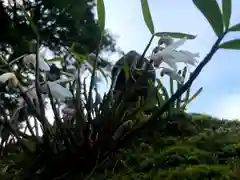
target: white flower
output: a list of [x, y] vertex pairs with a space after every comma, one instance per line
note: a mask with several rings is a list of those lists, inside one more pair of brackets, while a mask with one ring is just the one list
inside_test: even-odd
[[165, 62], [166, 63], [172, 68], [176, 71], [177, 71], [177, 67], [176, 63], [172, 57], [173, 56], [164, 55], [160, 55], [158, 54], [160, 51], [159, 52], [152, 56], [151, 59], [151, 61], [152, 59], [155, 67], [159, 67], [162, 62]]
[[6, 83], [4, 82], [8, 81], [8, 84], [13, 87], [16, 87], [18, 84], [18, 79], [17, 79], [15, 74], [13, 73], [12, 73], [8, 72], [10, 73], [5, 73], [1, 75], [0, 76], [0, 82], [2, 83]]
[[177, 71], [177, 67], [176, 63], [179, 62], [183, 62], [187, 64], [194, 65], [198, 62], [197, 61], [195, 58], [195, 57], [199, 57], [199, 54], [197, 53], [193, 53], [186, 51], [180, 50], [182, 51], [177, 51], [176, 49], [180, 46], [184, 44], [187, 39], [188, 38], [183, 38], [171, 44], [161, 51], [159, 51], [151, 56], [151, 60], [153, 60], [154, 64], [155, 67], [159, 67], [161, 61], [165, 62], [166, 63], [172, 68], [176, 71]]
[[[32, 64], [35, 69], [36, 65], [36, 54], [30, 54], [26, 56], [23, 58], [23, 60], [24, 64], [28, 66], [30, 64]], [[48, 64], [44, 59], [43, 55], [39, 53], [39, 69], [45, 71], [50, 71], [50, 68]]]
[[65, 98], [71, 98], [72, 96], [71, 92], [66, 88], [55, 82], [52, 82], [48, 81], [47, 83], [51, 92], [52, 96], [56, 99], [62, 100], [63, 101], [67, 99]]
[[193, 66], [195, 66], [198, 62], [195, 58], [195, 57], [199, 57], [199, 53], [192, 53], [187, 51], [181, 50], [179, 51], [172, 51], [171, 56], [172, 54], [172, 56], [175, 60], [177, 62], [181, 62], [192, 65]]
[[165, 35], [161, 37], [158, 42], [158, 45], [160, 45], [164, 44], [165, 46], [166, 47], [174, 43], [174, 42], [173, 38], [172, 38], [168, 36], [165, 36]]
[[169, 76], [174, 80], [175, 80], [181, 84], [185, 82], [184, 81], [183, 77], [177, 74], [177, 72], [171, 69], [167, 68], [162, 68], [161, 75], [162, 76], [166, 75], [167, 74]]

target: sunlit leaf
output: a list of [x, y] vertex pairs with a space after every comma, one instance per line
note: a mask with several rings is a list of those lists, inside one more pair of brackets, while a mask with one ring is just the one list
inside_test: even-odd
[[46, 61], [52, 62], [65, 60], [64, 59], [64, 58], [53, 58]]
[[216, 0], [193, 0], [193, 2], [197, 8], [198, 8], [208, 21], [213, 29], [215, 33], [217, 36], [221, 36], [223, 34], [224, 30], [223, 20], [220, 8]]
[[228, 41], [223, 43], [219, 45], [219, 48], [226, 49], [233, 49], [240, 50], [240, 39], [233, 39], [235, 40]]
[[97, 9], [98, 17], [98, 21], [100, 28], [101, 32], [103, 32], [105, 27], [105, 11], [104, 0], [97, 0]]
[[189, 34], [185, 33], [173, 32], [158, 32], [154, 35], [160, 37], [162, 37], [164, 35], [171, 36], [169, 37], [175, 38], [179, 38], [180, 39], [186, 37], [188, 39], [195, 39], [196, 36], [194, 35]]
[[76, 52], [72, 52], [72, 53], [74, 56], [78, 61], [78, 62], [82, 63], [86, 58], [86, 56], [84, 55], [82, 55]]
[[228, 29], [230, 22], [231, 15], [232, 11], [232, 0], [223, 0], [222, 3], [222, 5], [223, 17], [226, 29]]
[[74, 50], [74, 48], [76, 44], [77, 43], [73, 42], [69, 50], [71, 52], [75, 51]]
[[240, 31], [240, 23], [237, 24], [229, 28], [228, 31]]
[[154, 26], [151, 15], [148, 3], [148, 0], [141, 0], [142, 11], [145, 23], [147, 26], [152, 35], [154, 34], [155, 30], [154, 31]]

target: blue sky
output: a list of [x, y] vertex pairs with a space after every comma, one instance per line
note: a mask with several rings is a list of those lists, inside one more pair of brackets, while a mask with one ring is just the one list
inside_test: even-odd
[[[240, 51], [226, 50], [219, 50], [214, 56], [210, 63], [206, 66], [198, 78], [194, 83], [192, 88], [194, 93], [199, 87], [203, 86], [204, 89], [200, 96], [189, 106], [189, 112], [195, 112], [206, 113], [218, 117], [234, 119], [236, 118], [240, 118]], [[204, 57], [216, 39], [216, 37], [207, 21], [197, 8], [194, 5], [191, 0], [183, 0], [179, 1], [175, 0], [170, 0], [166, 1], [160, 0], [149, 0], [149, 4], [156, 31], [169, 31], [190, 33], [197, 35], [197, 39], [189, 41], [180, 48], [194, 52], [199, 52], [201, 57], [200, 60]], [[108, 0], [104, 0], [106, 11], [106, 28], [110, 29], [112, 33], [118, 35], [117, 43], [120, 48], [126, 52], [132, 50], [142, 53], [151, 36], [144, 22], [141, 10], [140, 0], [124, 0], [118, 1]], [[233, 8], [232, 12], [231, 25], [233, 25], [240, 22], [240, 0], [232, 0]], [[240, 33], [232, 33], [226, 37], [224, 41], [236, 38], [240, 38]], [[110, 59], [116, 61], [117, 57], [111, 55]]]

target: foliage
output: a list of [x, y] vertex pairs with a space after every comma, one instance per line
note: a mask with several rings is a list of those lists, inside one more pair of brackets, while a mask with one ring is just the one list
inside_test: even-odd
[[[197, 121], [194, 115], [178, 114], [173, 117], [172, 121], [176, 121], [180, 118], [184, 124], [176, 130], [174, 123], [169, 124], [168, 128], [164, 128], [161, 121], [154, 123], [154, 132], [150, 128], [140, 133], [131, 146], [119, 153], [118, 161], [109, 165], [107, 171], [101, 179], [97, 173], [93, 180], [97, 179], [98, 180], [106, 178], [113, 180], [122, 179], [166, 179], [170, 180], [177, 179], [189, 179], [193, 180], [204, 179], [239, 179], [239, 165], [240, 161], [238, 152], [239, 148], [239, 122], [225, 120], [225, 121], [209, 117], [197, 115]], [[193, 131], [189, 135], [189, 130], [184, 127], [189, 126]]]
[[[12, 48], [13, 53], [11, 59], [17, 58], [24, 53], [29, 53], [28, 42], [35, 38], [35, 35], [30, 27], [29, 27], [24, 11], [33, 16], [32, 21], [38, 26], [41, 39], [40, 43], [59, 55], [63, 54], [60, 52], [66, 52], [73, 42], [76, 42], [75, 51], [82, 54], [93, 52], [100, 42], [101, 37], [101, 33], [94, 15], [93, 9], [96, 3], [92, 0], [74, 1], [75, 0], [67, 1], [57, 1], [53, 0], [49, 1], [39, 0], [32, 1], [24, 0], [19, 2], [13, 1], [9, 1], [6, 3], [1, 2], [1, 14], [2, 34], [0, 37], [1, 46], [3, 51], [9, 51], [9, 47]], [[110, 33], [106, 30], [102, 38], [101, 49], [109, 51], [115, 51], [115, 41]]]

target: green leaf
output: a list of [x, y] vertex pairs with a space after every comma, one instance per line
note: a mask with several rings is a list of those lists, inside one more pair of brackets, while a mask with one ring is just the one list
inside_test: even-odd
[[240, 23], [237, 24], [229, 28], [228, 31], [240, 31]]
[[69, 50], [71, 52], [73, 52], [76, 44], [77, 43], [73, 42]]
[[172, 78], [170, 77], [169, 76], [170, 83], [169, 81], [170, 85], [170, 89], [171, 97], [174, 93], [174, 87], [173, 83], [174, 83]]
[[148, 3], [148, 0], [141, 0], [142, 11], [145, 23], [147, 26], [152, 35], [154, 34], [155, 30], [154, 31], [154, 26], [151, 15]]
[[32, 16], [32, 12], [30, 12], [30, 16], [25, 10], [23, 10], [26, 18], [30, 25], [30, 26], [35, 34], [35, 35], [39, 37], [39, 32], [37, 27], [33, 20]]
[[126, 58], [124, 58], [124, 60], [123, 64], [124, 62], [123, 66], [124, 64], [123, 68], [125, 75], [125, 82], [127, 82], [129, 80], [130, 76], [129, 72], [130, 70], [130, 69], [127, 62], [126, 63]]
[[104, 1], [102, 0], [97, 0], [97, 6], [98, 20], [101, 32], [103, 32], [105, 27], [105, 10]]
[[188, 39], [195, 39], [196, 36], [194, 35], [189, 34], [185, 33], [173, 32], [157, 32], [155, 35], [155, 36], [160, 37], [164, 36], [165, 35], [169, 36], [173, 38], [179, 38], [180, 39], [186, 37]]
[[82, 63], [86, 58], [87, 57], [76, 52], [72, 52], [72, 53], [74, 56], [78, 61], [78, 62]]
[[65, 60], [64, 59], [64, 58], [53, 58], [46, 61], [52, 62]]
[[219, 45], [218, 47], [224, 49], [233, 49], [240, 50], [240, 39], [233, 39], [235, 40], [228, 41]]
[[202, 86], [199, 90], [198, 88], [198, 91], [188, 100], [187, 104], [188, 104], [192, 101], [202, 92], [203, 88]]
[[157, 79], [157, 89], [162, 91], [162, 93], [164, 97], [164, 101], [168, 101], [169, 100], [169, 96], [167, 90], [164, 86], [160, 80], [161, 79]]
[[108, 82], [108, 78], [107, 80], [108, 76], [104, 71], [102, 68], [98, 68], [98, 69], [102, 75], [103, 75], [106, 82], [107, 84]]
[[232, 0], [223, 0], [222, 2], [222, 6], [223, 16], [225, 24], [226, 29], [230, 28], [229, 27], [230, 21], [232, 10]]
[[216, 0], [193, 0], [193, 2], [197, 8], [198, 8], [208, 21], [213, 29], [215, 33], [217, 36], [221, 36], [222, 35], [224, 31], [223, 20], [222, 16], [221, 11], [218, 4]]

